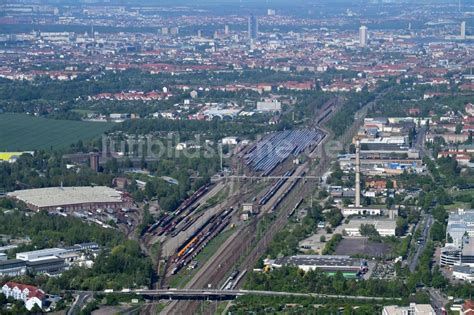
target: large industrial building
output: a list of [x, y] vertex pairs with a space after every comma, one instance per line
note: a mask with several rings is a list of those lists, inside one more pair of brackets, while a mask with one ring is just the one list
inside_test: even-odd
[[356, 150], [355, 155], [355, 203], [342, 209], [342, 214], [347, 217], [352, 215], [373, 216], [378, 216], [386, 213], [389, 215], [389, 219], [383, 218], [370, 220], [364, 219], [352, 219], [347, 225], [345, 229], [348, 236], [356, 237], [361, 236], [360, 231], [361, 224], [372, 224], [381, 236], [395, 236], [396, 220], [397, 212], [380, 207], [362, 207], [361, 202], [361, 144], [359, 140], [356, 140], [355, 147]]
[[8, 193], [7, 197], [24, 202], [31, 210], [39, 211], [42, 210], [50, 211], [57, 210], [69, 211], [80, 210], [94, 210], [100, 208], [104, 209], [109, 208], [114, 209], [118, 209], [129, 206], [130, 200], [120, 192], [111, 188], [103, 186], [85, 186], [81, 187], [57, 187], [33, 189], [19, 190]]
[[16, 254], [16, 259], [25, 260], [23, 261], [28, 261], [36, 259], [41, 259], [46, 257], [57, 256], [64, 254], [68, 252], [66, 249], [62, 248], [47, 248], [49, 249], [35, 250], [37, 251], [21, 252]]
[[[424, 171], [422, 160], [420, 158], [420, 152], [411, 145], [409, 136], [410, 132], [418, 122], [411, 118], [383, 118], [364, 118], [364, 124], [358, 132], [353, 144], [360, 143], [360, 165], [365, 174], [372, 175], [382, 175], [387, 176], [400, 174], [405, 171], [414, 172], [420, 172]], [[353, 169], [357, 162], [354, 154], [345, 154], [338, 157], [342, 170]]]
[[25, 252], [20, 252], [16, 254], [16, 259], [0, 261], [0, 277], [5, 276], [17, 276], [26, 274], [28, 272], [35, 274], [46, 274], [52, 276], [61, 274], [65, 270], [66, 270], [72, 265], [92, 266], [93, 262], [85, 259], [84, 253], [94, 253], [99, 251], [99, 245], [95, 243], [84, 243], [71, 246], [56, 248], [50, 248]]
[[281, 111], [282, 108], [281, 103], [281, 102], [276, 99], [265, 99], [267, 100], [258, 101], [256, 107], [257, 111], [262, 112], [272, 112]]
[[464, 237], [462, 246], [461, 255], [461, 263], [462, 265], [466, 265], [470, 267], [474, 267], [474, 238], [466, 237]]
[[446, 239], [452, 239], [452, 244], [460, 248], [461, 247], [464, 235], [466, 234], [470, 237], [474, 237], [474, 210], [468, 210], [458, 209], [458, 211], [449, 215], [449, 217], [446, 232]]
[[452, 266], [453, 277], [457, 279], [474, 283], [474, 210], [467, 211], [460, 209], [455, 213], [450, 213], [446, 233], [446, 239], [451, 241], [441, 249], [440, 260], [440, 265], [445, 266]]
[[63, 257], [63, 256], [71, 253], [88, 252], [94, 252], [99, 250], [99, 245], [96, 243], [90, 242], [92, 243], [86, 243], [78, 244], [71, 246], [64, 247], [58, 248], [50, 248], [32, 251], [24, 252], [20, 252], [16, 254], [16, 258], [26, 261], [45, 258], [46, 257]]
[[12, 259], [8, 260], [0, 261], [0, 276], [4, 277], [8, 276], [9, 277], [13, 277], [22, 275], [26, 274], [27, 268], [26, 263], [24, 260], [16, 259]]
[[449, 244], [441, 249], [440, 264], [444, 266], [452, 266], [452, 275], [454, 278], [472, 283], [474, 282], [474, 239], [467, 236], [463, 236], [460, 248], [451, 244]]
[[365, 215], [374, 216], [378, 216], [383, 214], [386, 210], [386, 209], [379, 208], [361, 207], [355, 207], [351, 205], [347, 207], [342, 209], [342, 214], [346, 217], [354, 215], [360, 215], [367, 216]]
[[410, 303], [410, 305], [408, 306], [400, 306], [396, 305], [386, 306], [383, 308], [382, 315], [436, 315], [436, 313], [432, 306], [428, 304], [422, 304]]
[[[406, 153], [408, 157], [398, 157], [394, 156], [390, 157], [388, 155], [394, 152], [387, 153], [380, 151], [361, 151], [361, 170], [365, 173], [363, 174], [372, 175], [388, 176], [399, 175], [405, 171], [409, 172], [422, 173], [425, 169], [421, 159], [418, 158], [420, 152], [413, 150], [408, 153]], [[349, 170], [354, 168], [355, 162], [355, 154], [345, 154], [337, 156], [340, 165], [343, 170]]]
[[472, 283], [474, 282], [474, 270], [473, 268], [466, 265], [454, 265], [452, 271], [452, 275], [454, 278]]
[[57, 257], [46, 257], [42, 258], [26, 261], [27, 270], [32, 274], [45, 274], [51, 276], [55, 276], [59, 275], [64, 271], [68, 269], [68, 265], [65, 263], [65, 259]]
[[57, 257], [50, 257], [52, 256], [42, 258], [30, 260], [12, 259], [0, 262], [0, 277], [8, 276], [12, 277], [24, 275], [28, 272], [32, 274], [44, 274], [52, 276], [58, 275], [68, 268], [68, 266], [65, 262], [65, 259]]
[[360, 229], [363, 224], [368, 225], [373, 225], [377, 231], [381, 236], [396, 236], [396, 219], [382, 219], [384, 218], [376, 219], [363, 219], [351, 219], [350, 221], [344, 228], [348, 236], [354, 237], [358, 237], [362, 236], [360, 232]]
[[461, 246], [456, 246], [452, 244], [446, 244], [446, 246], [441, 249], [440, 260], [440, 265], [445, 266], [449, 266], [462, 265], [470, 267], [474, 267], [474, 240], [466, 235], [463, 239]]
[[339, 271], [342, 272], [345, 277], [356, 277], [357, 275], [367, 271], [367, 263], [362, 259], [352, 258], [349, 256], [325, 255], [297, 255], [295, 256], [283, 257], [272, 260], [266, 260], [264, 264], [272, 268], [279, 268], [283, 266], [295, 266], [306, 272], [312, 270], [318, 269], [329, 274], [333, 274]]
[[461, 260], [461, 249], [457, 246], [450, 244], [446, 244], [446, 246], [442, 248], [441, 247], [440, 260], [440, 265], [443, 266], [452, 266], [458, 264], [460, 264]]

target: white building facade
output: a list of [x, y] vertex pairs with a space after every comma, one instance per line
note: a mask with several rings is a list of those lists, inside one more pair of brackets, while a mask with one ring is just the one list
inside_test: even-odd
[[20, 300], [24, 302], [26, 308], [30, 311], [37, 305], [41, 310], [43, 306], [43, 302], [45, 298], [45, 293], [37, 287], [13, 282], [6, 282], [2, 287], [2, 292], [5, 296], [7, 298], [11, 297], [16, 300]]

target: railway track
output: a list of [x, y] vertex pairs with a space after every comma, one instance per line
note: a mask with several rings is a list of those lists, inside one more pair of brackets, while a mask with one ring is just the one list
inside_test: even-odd
[[[301, 177], [309, 172], [310, 162], [308, 161], [298, 167], [289, 177], [296, 177], [292, 180], [285, 180], [281, 186], [262, 206], [261, 214], [249, 224], [238, 229], [219, 249], [186, 286], [186, 288], [216, 288], [229, 272], [239, 263], [239, 270], [251, 270], [257, 261], [265, 252], [269, 243], [280, 230], [284, 228], [294, 210], [309, 191], [306, 181], [300, 181]], [[329, 164], [325, 151], [322, 147], [329, 138], [329, 133], [318, 125], [328, 120], [337, 109], [340, 102], [340, 97], [325, 104], [317, 114], [312, 126], [320, 129], [324, 134], [321, 140], [311, 151], [309, 157], [320, 155], [320, 161], [316, 169], [312, 171], [313, 174], [321, 176], [327, 168]], [[178, 302], [174, 301], [163, 310], [162, 314], [194, 314], [200, 303], [195, 301]], [[277, 217], [261, 238], [257, 240], [257, 227], [258, 221], [264, 214], [275, 210], [277, 214]], [[242, 284], [247, 274], [243, 274], [233, 286], [237, 288]], [[283, 207], [281, 211], [276, 211], [280, 206], [292, 203], [293, 205], [287, 208]], [[294, 189], [301, 182], [302, 189]]]
[[[233, 235], [208, 262], [203, 268], [202, 274], [194, 278], [186, 287], [193, 288], [216, 288], [229, 272], [239, 263], [239, 270], [251, 270], [257, 261], [264, 253], [268, 245], [275, 235], [284, 227], [287, 222], [292, 209], [287, 211], [280, 211], [277, 218], [267, 230], [263, 237], [257, 240], [257, 228], [258, 220], [254, 219], [251, 223], [235, 233]], [[168, 307], [169, 312], [163, 312], [166, 314], [192, 314], [199, 306], [199, 302], [193, 301], [191, 302], [173, 302]], [[239, 287], [246, 275], [240, 277], [238, 282], [234, 283], [234, 287]], [[289, 202], [299, 198], [305, 191], [299, 191], [294, 198], [289, 199]], [[292, 191], [297, 193], [297, 190]], [[245, 257], [242, 262], [242, 257]]]
[[230, 222], [233, 213], [233, 209], [228, 209], [221, 212], [217, 215], [212, 216], [199, 230], [192, 234], [182, 246], [177, 249], [177, 253], [169, 259], [172, 261], [171, 269], [171, 275], [175, 274], [184, 267], [188, 265], [204, 248], [208, 243], [210, 241], [225, 229]]
[[[236, 231], [227, 241], [203, 267], [200, 274], [199, 272], [185, 288], [215, 288], [237, 263], [240, 263], [240, 270], [251, 270], [261, 255], [263, 255], [270, 241], [272, 240], [276, 233], [280, 231], [288, 221], [290, 212], [294, 209], [279, 211], [276, 219], [261, 238], [257, 240], [257, 225], [260, 218], [267, 212], [289, 202], [299, 203], [306, 193], [308, 189], [294, 189], [298, 183], [303, 183], [302, 187], [309, 186], [302, 181], [286, 181], [279, 190], [281, 192], [286, 192], [285, 197], [288, 198], [284, 203], [280, 197], [283, 193], [278, 193], [274, 195], [262, 209], [261, 213], [249, 224]], [[162, 312], [165, 314], [192, 314], [199, 306], [199, 302], [186, 302], [173, 302]], [[299, 176], [308, 171], [309, 165], [309, 161], [298, 167], [291, 176]], [[245, 275], [233, 286], [238, 287], [245, 277]], [[245, 257], [242, 262], [242, 257]]]
[[[240, 258], [248, 253], [255, 238], [257, 226], [257, 221], [255, 220], [248, 225], [242, 228], [226, 240], [219, 249], [200, 270], [196, 276], [184, 287], [189, 288], [210, 288], [217, 288], [219, 283], [226, 275], [231, 268], [237, 263]], [[163, 312], [163, 314], [193, 314], [198, 307], [200, 302], [195, 301], [179, 302], [173, 301]], [[242, 235], [247, 235], [250, 237], [242, 237]]]
[[152, 225], [148, 227], [145, 233], [159, 236], [163, 235], [167, 235], [176, 231], [177, 226], [187, 217], [191, 214], [198, 208], [200, 204], [196, 202], [208, 192], [212, 184], [207, 184], [200, 188], [191, 196], [184, 201], [176, 210], [171, 213], [163, 215], [162, 217], [155, 221]]

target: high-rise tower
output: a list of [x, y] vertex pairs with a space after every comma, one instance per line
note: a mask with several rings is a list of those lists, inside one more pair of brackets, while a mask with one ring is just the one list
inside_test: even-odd
[[256, 17], [252, 14], [249, 18], [248, 21], [248, 36], [250, 40], [252, 40], [257, 39], [258, 35], [258, 21]]
[[364, 25], [359, 28], [359, 45], [362, 47], [366, 47], [368, 42], [368, 28]]

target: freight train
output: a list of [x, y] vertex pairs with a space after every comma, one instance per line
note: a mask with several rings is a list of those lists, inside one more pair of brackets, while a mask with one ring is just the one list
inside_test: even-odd
[[172, 263], [172, 269], [171, 274], [175, 274], [185, 266], [189, 264], [209, 242], [226, 228], [230, 222], [233, 210], [232, 207], [212, 216], [185, 241], [182, 246], [178, 247], [176, 254], [169, 259]]
[[306, 171], [303, 171], [298, 178], [291, 182], [290, 187], [289, 185], [288, 189], [283, 192], [272, 206], [270, 210], [270, 212], [273, 212], [281, 203], [288, 195], [293, 189], [300, 180], [306, 173]]
[[278, 180], [264, 195], [259, 201], [258, 204], [261, 205], [265, 205], [275, 194], [282, 186], [287, 180], [294, 172], [294, 170], [290, 170], [285, 173], [282, 178], [278, 179]]
[[188, 198], [173, 212], [165, 215], [160, 218], [147, 229], [145, 233], [154, 233], [156, 230], [156, 235], [161, 236], [159, 235], [168, 234], [173, 232], [177, 225], [188, 215], [194, 211], [199, 207], [199, 203], [191, 207], [190, 206], [205, 194], [213, 184], [209, 183], [200, 188], [192, 195]]

